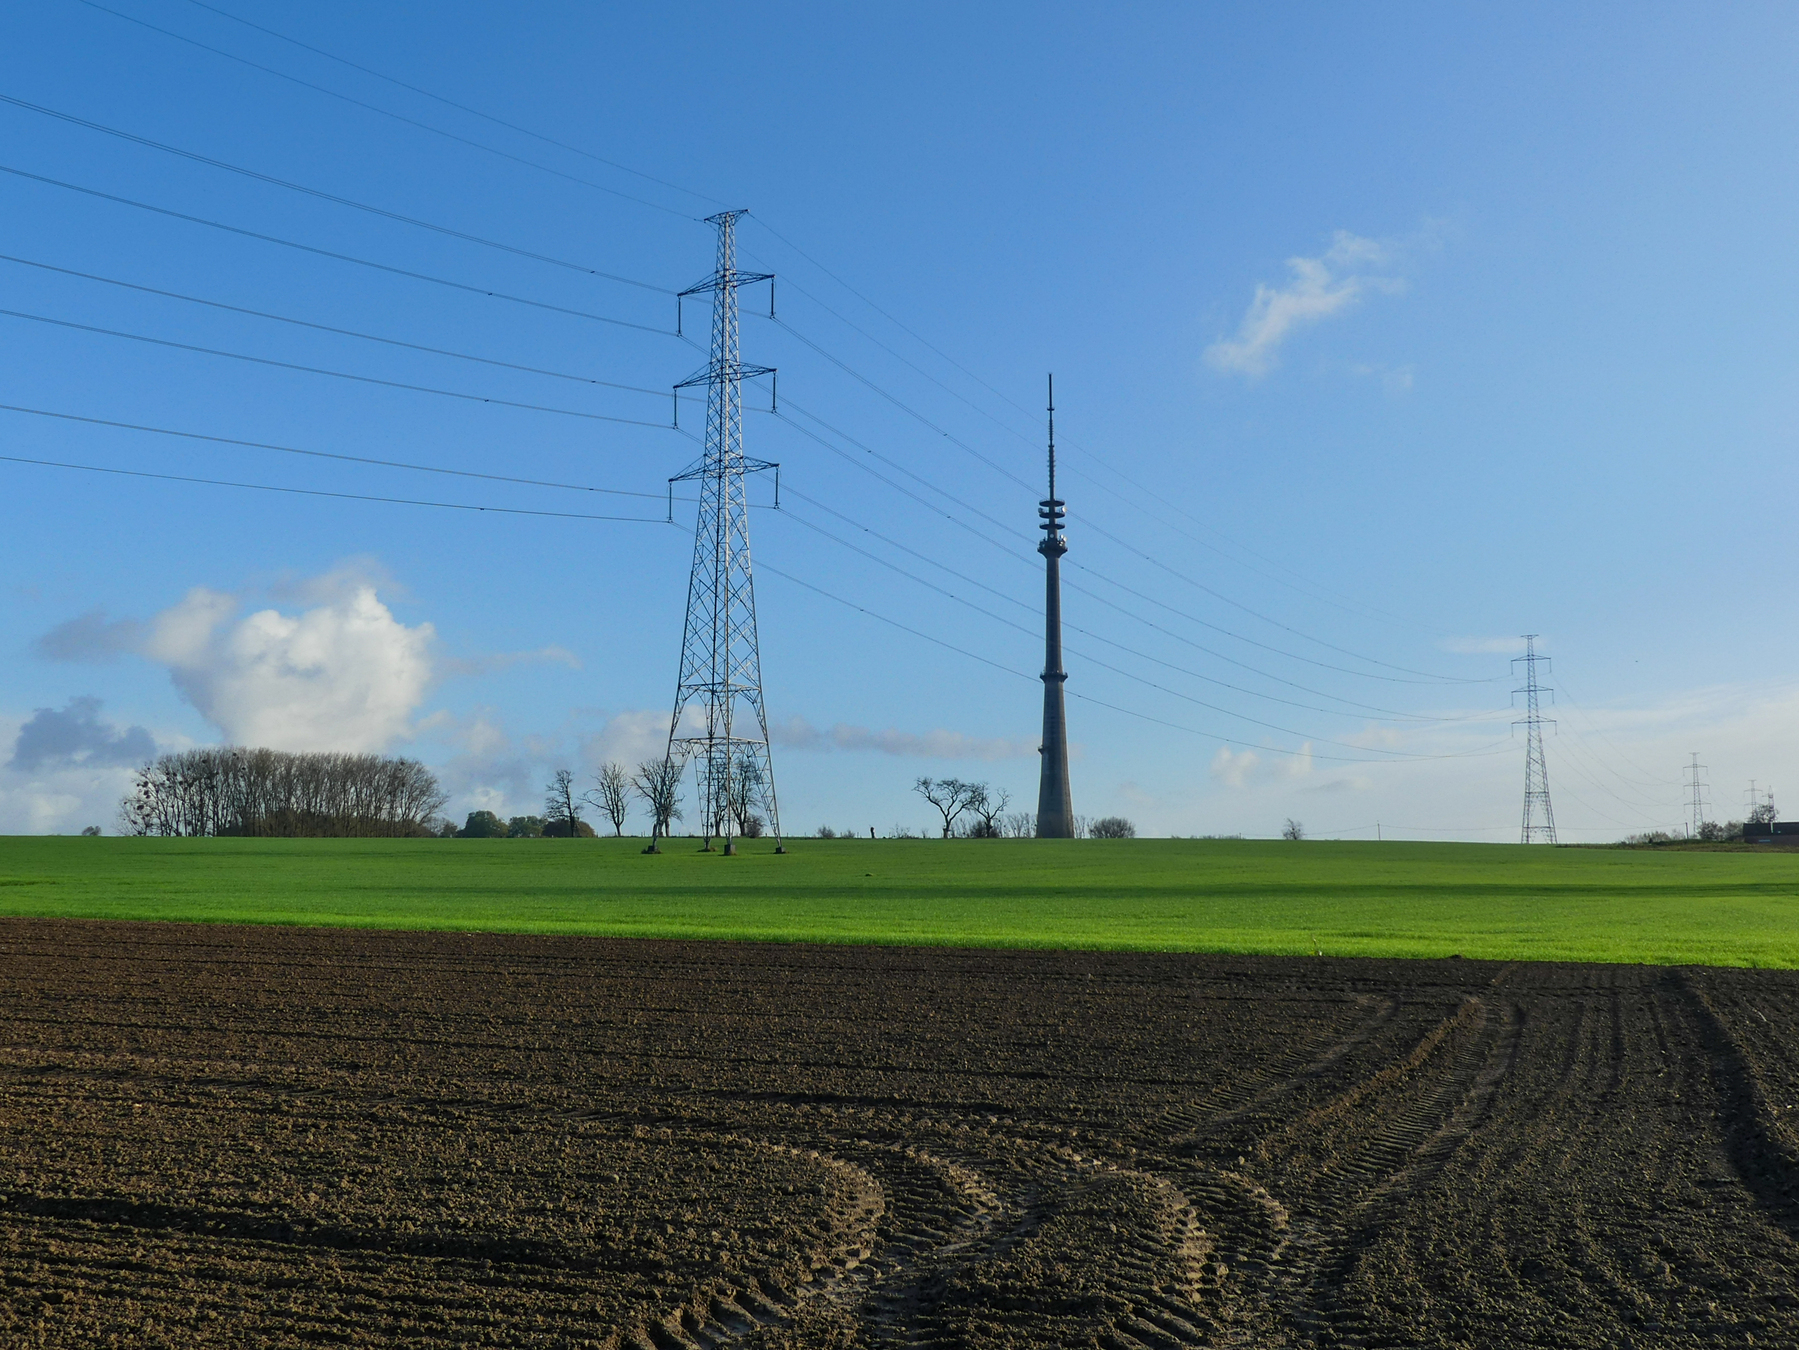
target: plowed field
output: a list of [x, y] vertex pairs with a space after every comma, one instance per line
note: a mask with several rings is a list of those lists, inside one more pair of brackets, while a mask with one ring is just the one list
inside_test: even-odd
[[0, 1345], [274, 1347], [329, 1344], [674, 1347], [1799, 1346], [1799, 974], [1755, 970], [785, 946], [12, 920], [0, 923]]

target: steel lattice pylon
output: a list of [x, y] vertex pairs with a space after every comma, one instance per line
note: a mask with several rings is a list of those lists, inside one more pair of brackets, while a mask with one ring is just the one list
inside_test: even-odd
[[1553, 720], [1540, 716], [1539, 697], [1542, 692], [1553, 692], [1538, 685], [1537, 662], [1550, 660], [1534, 651], [1534, 635], [1525, 635], [1527, 650], [1525, 656], [1514, 659], [1514, 665], [1521, 660], [1526, 666], [1526, 684], [1513, 692], [1526, 694], [1526, 716], [1513, 724], [1527, 727], [1527, 754], [1521, 840], [1524, 844], [1538, 842], [1557, 843], [1541, 728], [1545, 724], [1554, 725]]
[[[699, 503], [679, 676], [667, 752], [670, 762], [696, 762], [705, 847], [720, 839], [725, 853], [732, 853], [745, 816], [761, 814], [782, 851], [761, 677], [744, 474], [778, 467], [743, 455], [741, 380], [774, 372], [771, 368], [743, 365], [739, 359], [738, 285], [772, 279], [770, 274], [739, 272], [735, 267], [734, 226], [742, 211], [729, 211], [707, 218], [718, 229], [715, 273], [680, 295], [712, 294], [711, 356], [707, 366], [675, 388], [707, 387], [707, 424], [703, 457], [669, 482], [696, 481]], [[684, 718], [704, 723], [682, 732]]]

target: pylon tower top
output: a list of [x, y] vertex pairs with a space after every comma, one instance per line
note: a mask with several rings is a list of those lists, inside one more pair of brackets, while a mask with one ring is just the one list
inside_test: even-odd
[[666, 754], [670, 762], [696, 764], [702, 828], [708, 850], [718, 838], [726, 854], [735, 852], [734, 837], [767, 828], [781, 852], [781, 837], [761, 675], [744, 474], [779, 466], [743, 454], [741, 385], [744, 378], [773, 374], [773, 368], [743, 365], [739, 356], [738, 287], [745, 283], [772, 279], [771, 274], [739, 272], [735, 265], [735, 223], [744, 212], [733, 210], [708, 218], [717, 230], [716, 264], [712, 275], [679, 294], [683, 297], [708, 292], [713, 298], [709, 363], [675, 388], [677, 410], [680, 389], [703, 385], [707, 392], [707, 422], [703, 456], [669, 482], [697, 482], [699, 503], [679, 675]]

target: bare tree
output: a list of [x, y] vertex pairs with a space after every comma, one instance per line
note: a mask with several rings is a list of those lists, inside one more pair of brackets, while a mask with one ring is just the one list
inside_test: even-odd
[[1007, 813], [1002, 819], [1000, 823], [1006, 837], [1013, 838], [1033, 838], [1036, 832], [1036, 818], [1034, 813], [1021, 811]]
[[1002, 818], [1010, 801], [1010, 794], [1006, 789], [992, 790], [980, 783], [978, 796], [970, 802], [969, 811], [978, 818], [969, 831], [970, 837], [983, 838], [1003, 838]]
[[672, 821], [683, 818], [678, 799], [683, 766], [672, 759], [643, 761], [632, 780], [633, 786], [649, 807], [652, 817], [652, 835], [646, 852], [659, 852], [658, 839], [667, 835]]
[[1292, 818], [1287, 818], [1281, 834], [1282, 839], [1290, 841], [1299, 841], [1305, 838], [1304, 826], [1301, 822]]
[[577, 838], [581, 831], [581, 800], [573, 791], [574, 775], [569, 769], [557, 769], [546, 789], [543, 834], [550, 836]]
[[966, 782], [956, 778], [933, 779], [921, 776], [914, 784], [914, 789], [939, 811], [943, 819], [942, 838], [947, 839], [951, 837], [956, 820], [986, 794], [986, 785]]
[[615, 837], [622, 837], [622, 826], [627, 816], [632, 779], [622, 765], [608, 760], [595, 776], [595, 787], [584, 794], [584, 799], [601, 811], [614, 825]]
[[1136, 828], [1129, 819], [1117, 816], [1107, 816], [1094, 821], [1090, 828], [1090, 836], [1097, 839], [1131, 839], [1136, 837]]

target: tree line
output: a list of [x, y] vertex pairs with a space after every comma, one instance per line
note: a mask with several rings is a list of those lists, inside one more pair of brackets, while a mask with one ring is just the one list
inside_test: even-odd
[[126, 834], [183, 837], [236, 836], [261, 837], [424, 837], [440, 832], [435, 821], [447, 799], [433, 774], [418, 761], [369, 754], [295, 753], [256, 748], [218, 747], [163, 754], [140, 769], [120, 808], [121, 826]]
[[[951, 777], [936, 779], [920, 776], [912, 789], [927, 801], [941, 816], [942, 838], [1026, 838], [1036, 836], [1036, 818], [1033, 812], [1009, 812], [1010, 794], [1004, 789], [993, 789], [990, 784]], [[1132, 821], [1116, 815], [1094, 819], [1078, 815], [1073, 821], [1076, 838], [1134, 838], [1137, 832]], [[822, 830], [819, 837], [839, 837]]]

